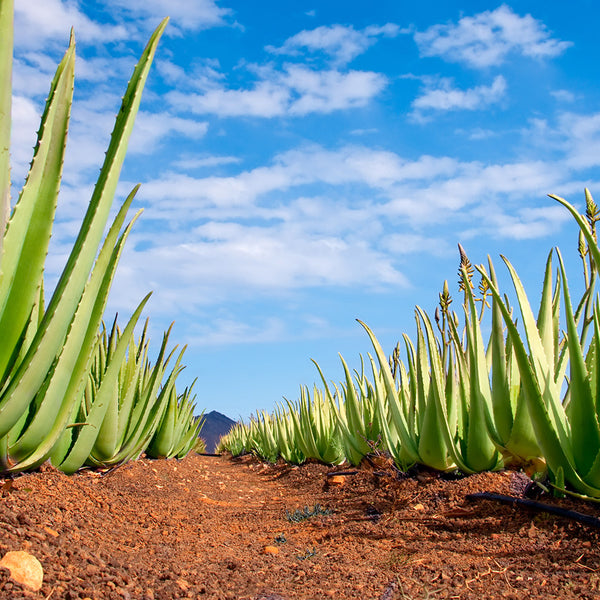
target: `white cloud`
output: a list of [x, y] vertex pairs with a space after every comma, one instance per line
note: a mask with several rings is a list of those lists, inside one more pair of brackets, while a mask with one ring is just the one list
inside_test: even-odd
[[182, 170], [191, 170], [203, 168], [212, 168], [225, 165], [235, 164], [241, 162], [240, 157], [228, 156], [201, 156], [191, 155], [187, 157], [183, 157], [171, 164], [173, 167]]
[[492, 211], [488, 214], [484, 228], [463, 232], [464, 237], [468, 238], [474, 235], [481, 235], [487, 231], [493, 236], [515, 240], [527, 240], [536, 239], [556, 233], [562, 224], [571, 221], [571, 215], [562, 207], [551, 205], [547, 205], [542, 208], [526, 208], [518, 209], [509, 214], [499, 210]]
[[449, 245], [445, 240], [437, 238], [431, 238], [415, 233], [394, 233], [386, 237], [383, 244], [386, 249], [393, 254], [397, 255], [416, 254], [422, 255], [425, 254], [432, 254], [436, 256], [447, 256], [450, 251]]
[[[235, 175], [219, 177], [215, 176], [195, 178], [179, 173], [161, 173], [158, 178], [144, 183], [139, 196], [154, 205], [152, 211], [145, 218], [175, 218], [178, 213], [186, 222], [206, 216], [231, 218], [244, 216], [248, 218], [262, 214], [257, 204], [261, 198], [274, 192], [283, 193], [293, 188], [316, 183], [328, 185], [333, 194], [337, 186], [352, 184], [359, 198], [370, 197], [375, 189], [384, 195], [389, 194], [399, 185], [408, 185], [413, 183], [443, 181], [458, 175], [465, 168], [457, 160], [447, 157], [434, 157], [425, 155], [414, 161], [405, 160], [393, 152], [375, 150], [360, 146], [347, 146], [337, 150], [328, 150], [315, 145], [278, 154], [270, 165], [258, 167]], [[278, 208], [266, 216], [283, 218]], [[327, 208], [339, 216], [340, 206]], [[319, 218], [327, 218], [324, 213]]]
[[490, 129], [475, 128], [467, 133], [469, 139], [474, 140], [482, 140], [491, 138], [496, 136], [497, 134], [496, 132]]
[[[569, 216], [558, 210], [536, 208], [548, 192], [563, 190], [570, 176], [551, 163], [529, 162], [485, 165], [477, 162], [460, 162], [452, 158], [424, 156], [411, 162], [394, 153], [349, 146], [333, 152], [315, 147], [281, 154], [269, 165], [227, 177], [194, 178], [174, 175], [143, 184], [139, 199], [153, 207], [145, 213], [144, 224], [159, 218], [162, 227], [159, 239], [150, 230], [134, 232], [119, 275], [127, 281], [127, 289], [152, 288], [157, 290], [156, 310], [190, 312], [202, 304], [215, 304], [227, 299], [288, 294], [291, 290], [314, 287], [368, 285], [374, 288], [402, 287], [408, 283], [395, 261], [409, 254], [424, 253], [443, 256], [450, 247], [444, 235], [435, 240], [433, 232], [462, 229], [464, 238], [485, 235], [513, 239], [534, 238], [550, 234]], [[304, 185], [328, 184], [330, 192], [314, 198], [303, 194]]]
[[280, 85], [262, 80], [249, 90], [237, 90], [221, 88], [209, 90], [203, 94], [182, 93], [177, 91], [167, 94], [167, 98], [174, 107], [191, 111], [198, 114], [214, 114], [225, 117], [249, 116], [270, 118], [283, 115], [286, 111], [290, 101], [290, 90]]
[[453, 88], [451, 80], [443, 79], [437, 82], [437, 87], [429, 86], [424, 93], [412, 102], [412, 116], [418, 119], [424, 118], [433, 111], [478, 110], [498, 102], [504, 97], [507, 88], [505, 78], [499, 75], [494, 80], [490, 86], [483, 85], [464, 90]]
[[549, 92], [557, 101], [565, 103], [571, 103], [575, 101], [576, 97], [574, 93], [568, 90], [560, 89], [561, 90], [556, 90]]
[[233, 12], [229, 9], [219, 7], [215, 0], [195, 0], [191, 2], [187, 0], [110, 0], [110, 4], [117, 6], [125, 10], [133, 17], [141, 15], [155, 20], [154, 27], [166, 16], [170, 16], [170, 35], [175, 31], [191, 31], [205, 29], [209, 27], [224, 25], [226, 17]]
[[140, 111], [137, 116], [134, 129], [129, 144], [129, 152], [135, 153], [148, 154], [154, 151], [159, 144], [163, 144], [169, 136], [177, 135], [181, 138], [199, 139], [205, 135], [208, 129], [208, 123], [179, 117], [166, 113], [151, 113], [144, 111]]
[[191, 66], [184, 68], [169, 60], [164, 59], [161, 55], [156, 61], [157, 70], [167, 83], [176, 88], [181, 85], [188, 86], [196, 90], [209, 90], [220, 86], [219, 82], [226, 77], [220, 70], [220, 64], [218, 60], [206, 58], [195, 60]]
[[377, 42], [380, 36], [395, 37], [403, 31], [396, 25], [389, 23], [383, 26], [369, 26], [362, 30], [357, 31], [351, 26], [336, 25], [328, 26], [321, 26], [311, 30], [304, 30], [286, 40], [280, 48], [268, 46], [267, 50], [275, 54], [299, 55], [301, 50], [306, 50], [310, 52], [322, 52], [329, 56], [335, 64], [347, 64]]
[[115, 303], [124, 305], [135, 302], [132, 291], [142, 289], [154, 289], [153, 310], [168, 313], [192, 313], [200, 306], [234, 298], [238, 301], [251, 297], [287, 293], [295, 289], [326, 286], [347, 286], [358, 285], [371, 288], [408, 285], [405, 277], [395, 268], [390, 257], [374, 248], [371, 244], [347, 231], [342, 235], [328, 235], [311, 232], [296, 223], [281, 223], [275, 226], [259, 227], [227, 222], [210, 222], [187, 234], [179, 233], [180, 243], [173, 236], [161, 235], [156, 245], [141, 251], [133, 250], [137, 237], [133, 235], [120, 264], [115, 286], [120, 297]]
[[40, 52], [27, 52], [15, 58], [13, 68], [13, 94], [18, 94], [30, 97], [42, 97], [48, 94], [50, 87], [50, 83], [56, 70], [57, 62], [47, 55]]
[[36, 133], [40, 126], [41, 109], [31, 99], [17, 95], [13, 96], [12, 109], [11, 146], [11, 163], [12, 167], [11, 176], [12, 181], [20, 189], [27, 174], [28, 168], [33, 156], [33, 148], [37, 138]]
[[[226, 177], [191, 177], [183, 175], [167, 174], [142, 186], [139, 198], [154, 205], [144, 218], [166, 220], [176, 227], [206, 220], [220, 222], [238, 219], [257, 219], [268, 224], [278, 223], [297, 224], [298, 228], [308, 232], [340, 237], [359, 228], [367, 239], [380, 239], [385, 222], [407, 223], [410, 227], [453, 222], [467, 223], [474, 218], [481, 232], [495, 213], [503, 214], [518, 207], [521, 198], [543, 198], [547, 193], [562, 190], [570, 175], [552, 163], [539, 161], [487, 165], [476, 162], [462, 162], [449, 157], [423, 156], [416, 160], [406, 160], [394, 153], [350, 146], [333, 151], [314, 146], [284, 153], [275, 158], [272, 164]], [[305, 195], [305, 186], [326, 185], [328, 191], [316, 198]], [[475, 215], [478, 207], [487, 207], [490, 211]], [[494, 203], [497, 198], [504, 199], [499, 209]]]
[[268, 71], [269, 79], [263, 79], [247, 89], [228, 89], [224, 87], [214, 87], [202, 94], [184, 93], [175, 90], [166, 96], [173, 106], [181, 110], [188, 110], [198, 114], [215, 114], [222, 117], [247, 116], [269, 118], [287, 115], [302, 116], [311, 113], [325, 113], [364, 106], [387, 86], [387, 79], [378, 73], [362, 71], [341, 72], [337, 70], [318, 71], [302, 66], [288, 65], [283, 72]]
[[560, 116], [558, 130], [550, 134], [555, 136], [559, 135], [558, 144], [564, 144], [567, 148], [567, 162], [571, 168], [584, 169], [600, 165], [600, 113], [585, 115], [570, 113], [565, 113]]
[[513, 12], [510, 7], [503, 5], [493, 11], [485, 11], [474, 16], [461, 18], [457, 24], [435, 25], [422, 32], [415, 33], [414, 38], [419, 47], [422, 56], [439, 56], [448, 61], [463, 63], [474, 68], [484, 68], [501, 64], [510, 53], [518, 53], [535, 59], [554, 57], [560, 55], [573, 44], [552, 38], [543, 23], [530, 15], [520, 16]]
[[70, 28], [74, 28], [77, 39], [82, 39], [88, 42], [95, 41], [106, 42], [121, 39], [127, 39], [129, 35], [127, 28], [121, 25], [101, 24], [93, 21], [77, 8], [77, 4], [72, 1], [50, 0], [26, 0], [15, 3], [15, 47], [20, 48], [46, 48], [48, 41], [54, 41], [61, 42], [64, 47], [68, 45]]
[[209, 323], [196, 324], [191, 335], [186, 341], [191, 347], [248, 344], [262, 344], [280, 340], [289, 335], [285, 321], [279, 318], [271, 317], [262, 320], [256, 325], [230, 318], [217, 318]]
[[344, 73], [337, 71], [316, 71], [303, 67], [289, 66], [284, 81], [297, 97], [289, 106], [289, 112], [293, 115], [303, 115], [314, 112], [323, 113], [329, 113], [334, 111], [365, 106], [371, 99], [380, 93], [387, 84], [387, 79], [383, 76], [374, 72], [356, 71], [351, 71]]
[[554, 122], [547, 119], [530, 119], [529, 126], [522, 131], [522, 137], [542, 156], [561, 161], [568, 170], [581, 171], [600, 166], [600, 112], [585, 114], [570, 112], [561, 112]]

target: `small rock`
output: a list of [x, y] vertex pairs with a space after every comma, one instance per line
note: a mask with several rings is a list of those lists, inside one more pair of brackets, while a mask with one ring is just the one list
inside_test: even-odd
[[278, 547], [268, 545], [263, 548], [263, 554], [270, 554], [274, 555], [279, 553], [279, 548], [276, 548]]
[[41, 588], [43, 580], [43, 568], [37, 558], [25, 551], [12, 551], [6, 553], [0, 561], [0, 566], [7, 568], [10, 572], [10, 576], [14, 581], [35, 591], [37, 591]]
[[336, 475], [329, 477], [328, 480], [329, 485], [339, 486], [343, 486], [346, 482], [346, 478], [343, 476], [339, 475]]
[[53, 537], [59, 537], [59, 533], [55, 530], [49, 527], [45, 526], [43, 528], [45, 532]]

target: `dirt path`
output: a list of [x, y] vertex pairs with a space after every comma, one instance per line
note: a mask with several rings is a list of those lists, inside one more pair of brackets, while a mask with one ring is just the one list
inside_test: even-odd
[[[250, 458], [235, 460], [194, 455], [180, 462], [140, 460], [103, 475], [90, 472], [68, 477], [49, 469], [4, 482], [0, 504], [0, 556], [11, 550], [25, 550], [39, 558], [45, 571], [43, 587], [35, 593], [10, 580], [8, 571], [0, 567], [0, 598], [68, 599], [156, 599], [317, 600], [328, 598], [372, 600], [398, 600], [404, 598], [600, 598], [600, 561], [599, 530], [559, 517], [528, 511], [487, 501], [467, 502], [465, 495], [476, 491], [514, 493], [521, 481], [510, 473], [483, 474], [450, 482], [428, 474], [398, 481], [385, 466], [338, 478], [328, 476], [335, 469], [315, 464], [299, 467], [265, 466]], [[600, 517], [600, 506], [561, 500], [560, 504]], [[297, 509], [319, 513], [298, 522], [288, 519]]]

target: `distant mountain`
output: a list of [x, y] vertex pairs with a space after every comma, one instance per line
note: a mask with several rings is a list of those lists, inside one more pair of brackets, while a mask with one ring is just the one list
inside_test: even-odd
[[204, 416], [204, 423], [199, 436], [206, 442], [206, 452], [210, 454], [214, 452], [221, 436], [227, 434], [231, 428], [236, 422], [224, 415], [216, 411], [211, 411]]

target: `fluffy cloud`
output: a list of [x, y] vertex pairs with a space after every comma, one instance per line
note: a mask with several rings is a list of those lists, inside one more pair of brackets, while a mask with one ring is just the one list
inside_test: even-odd
[[377, 42], [380, 36], [395, 37], [403, 31], [395, 24], [389, 23], [383, 26], [369, 26], [362, 30], [357, 30], [350, 26], [335, 25], [331, 26], [321, 26], [311, 30], [304, 30], [286, 40], [280, 48], [268, 46], [267, 50], [275, 54], [298, 55], [304, 50], [314, 53], [321, 52], [330, 57], [335, 64], [347, 64]]
[[110, 4], [120, 7], [132, 16], [143, 15], [155, 21], [154, 26], [166, 16], [170, 16], [171, 27], [170, 35], [175, 31], [197, 30], [215, 26], [224, 25], [226, 17], [230, 15], [232, 11], [226, 8], [220, 8], [215, 0], [195, 0], [191, 2], [187, 0], [110, 0]]
[[32, 149], [36, 140], [36, 132], [39, 128], [40, 116], [39, 107], [29, 99], [22, 96], [14, 96], [12, 106], [11, 151], [11, 158], [12, 170], [11, 175], [12, 181], [20, 186], [23, 182], [28, 170], [28, 166], [32, 158], [33, 153]]
[[152, 113], [141, 111], [137, 116], [133, 133], [129, 145], [129, 152], [144, 154], [151, 154], [159, 144], [164, 143], [168, 137], [175, 136], [197, 140], [205, 135], [208, 129], [208, 123], [179, 117], [166, 113]]
[[433, 111], [478, 110], [500, 101], [504, 96], [507, 88], [505, 79], [501, 76], [497, 76], [490, 86], [483, 85], [464, 90], [454, 88], [450, 80], [444, 79], [436, 82], [436, 86], [430, 84], [424, 93], [412, 102], [413, 117], [421, 119]]
[[230, 223], [211, 222], [195, 229], [193, 235], [179, 236], [183, 241], [178, 242], [166, 234], [154, 245], [141, 251], [131, 251], [136, 242], [136, 236], [132, 236], [129, 247], [120, 264], [116, 285], [122, 285], [129, 291], [151, 288], [158, 293], [153, 308], [167, 312], [192, 313], [198, 306], [235, 298], [239, 301], [247, 297], [270, 296], [275, 293], [287, 293], [294, 289], [324, 286], [405, 286], [406, 278], [395, 268], [392, 258], [348, 232], [343, 235], [320, 235], [308, 232], [297, 224], [281, 223], [277, 226], [261, 227]]
[[73, 26], [78, 37], [87, 41], [104, 42], [127, 38], [129, 34], [127, 28], [121, 25], [100, 24], [92, 20], [79, 10], [76, 3], [57, 0], [29, 0], [15, 3], [15, 45], [19, 48], [46, 48], [49, 41], [60, 41], [66, 48], [69, 38], [69, 30]]
[[381, 74], [364, 71], [348, 71], [328, 70], [320, 71], [297, 65], [287, 65], [283, 71], [265, 71], [262, 75], [270, 77], [259, 81], [247, 89], [231, 89], [221, 86], [215, 86], [202, 94], [186, 93], [175, 91], [168, 94], [168, 99], [174, 107], [180, 110], [188, 110], [197, 114], [213, 114], [223, 117], [233, 117], [246, 116], [270, 118], [288, 115], [301, 116], [311, 113], [319, 113], [326, 114], [334, 111], [364, 106], [387, 86], [387, 79]]
[[510, 53], [519, 53], [530, 58], [550, 58], [561, 54], [573, 44], [551, 37], [544, 24], [530, 15], [520, 16], [513, 12], [510, 7], [503, 5], [493, 11], [486, 11], [472, 17], [462, 17], [457, 24], [435, 25], [422, 32], [415, 33], [414, 37], [422, 56], [439, 56], [448, 61], [462, 63], [474, 68], [484, 68], [501, 64]]

